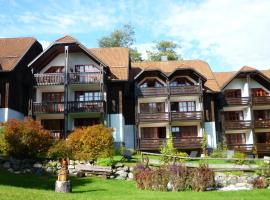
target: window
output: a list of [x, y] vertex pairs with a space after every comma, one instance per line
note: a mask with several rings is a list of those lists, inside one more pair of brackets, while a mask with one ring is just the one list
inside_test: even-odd
[[237, 98], [241, 97], [241, 89], [229, 89], [231, 90], [227, 90], [224, 92], [225, 96], [225, 97], [230, 98]]
[[194, 83], [185, 77], [181, 77], [177, 78], [170, 83], [170, 86], [185, 86], [194, 85]]
[[64, 66], [53, 66], [49, 68], [45, 73], [63, 73], [64, 71]]
[[79, 91], [75, 92], [75, 97], [76, 101], [96, 101], [101, 100], [101, 93], [96, 91], [92, 92], [91, 90], [91, 92], [87, 91]]
[[254, 119], [257, 120], [261, 120], [270, 119], [270, 110], [255, 110], [254, 113]]
[[81, 72], [81, 73], [85, 72], [89, 72], [96, 73], [100, 72], [98, 68], [96, 66], [92, 65], [76, 65], [75, 68], [75, 72]]
[[253, 88], [251, 89], [252, 95], [253, 97], [266, 96], [270, 95], [263, 89], [261, 88]]
[[270, 141], [270, 133], [256, 133], [257, 139], [257, 143], [268, 143], [269, 145]]
[[46, 93], [42, 93], [42, 102], [63, 102], [64, 100], [64, 93], [62, 92], [44, 92]]
[[163, 87], [163, 84], [155, 78], [150, 78], [148, 79], [141, 84], [140, 86], [141, 88], [152, 87]]
[[75, 118], [74, 121], [74, 126], [76, 127], [91, 126], [97, 124], [101, 123], [99, 122], [101, 121], [97, 118]]
[[189, 112], [196, 111], [196, 102], [194, 101], [181, 101], [179, 102], [172, 102], [171, 105], [171, 111], [174, 112]]
[[175, 137], [197, 137], [198, 135], [197, 126], [179, 126], [177, 127], [172, 127], [172, 136]]
[[245, 134], [226, 134], [227, 144], [245, 144], [246, 142]]
[[153, 103], [141, 103], [140, 106], [140, 112], [143, 113], [152, 113], [161, 112], [165, 112], [165, 104], [164, 102], [160, 102], [156, 103], [157, 102]]
[[141, 135], [143, 139], [161, 139], [166, 138], [166, 127], [148, 127], [146, 128], [141, 128]]
[[224, 112], [224, 117], [226, 121], [235, 121], [244, 120], [243, 117], [243, 112], [241, 111], [226, 111], [228, 112]]

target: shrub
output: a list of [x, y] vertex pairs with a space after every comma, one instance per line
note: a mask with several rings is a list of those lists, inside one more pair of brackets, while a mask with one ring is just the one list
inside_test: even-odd
[[92, 126], [84, 127], [76, 129], [68, 136], [67, 140], [67, 144], [69, 148], [70, 148], [75, 159], [84, 160], [95, 160], [100, 157], [108, 157], [112, 156], [113, 150], [113, 142], [112, 129], [110, 128], [106, 128], [105, 126], [101, 125], [96, 125]]
[[133, 175], [134, 173], [134, 178], [136, 182], [137, 187], [141, 189], [152, 189], [152, 170], [144, 165], [143, 163], [138, 163], [134, 168]]
[[49, 132], [43, 129], [40, 123], [30, 118], [26, 118], [22, 121], [14, 119], [9, 120], [8, 122], [4, 124], [4, 128], [3, 130], [4, 134], [4, 138], [6, 149], [6, 154], [13, 157], [18, 158], [32, 158], [43, 157], [47, 154], [48, 150], [52, 144], [52, 141]]
[[178, 152], [174, 155], [181, 157], [187, 157], [185, 158], [176, 158], [176, 161], [182, 163], [187, 161], [190, 160], [189, 155], [185, 152]]
[[69, 158], [73, 158], [73, 156], [71, 150], [67, 145], [65, 140], [58, 140], [60, 141], [56, 141], [53, 146], [51, 146], [48, 152], [48, 157], [53, 159], [66, 158], [66, 157]]
[[175, 191], [182, 191], [186, 189], [186, 183], [188, 176], [188, 170], [186, 166], [182, 165], [179, 165], [175, 164], [173, 165], [169, 165], [168, 167], [169, 175], [169, 179], [172, 186], [172, 190]]
[[162, 191], [166, 191], [170, 176], [169, 177], [169, 172], [165, 166], [163, 166], [159, 168], [152, 171], [151, 176], [151, 188], [154, 190]]
[[4, 133], [4, 128], [6, 127], [3, 126], [1, 127], [0, 128], [0, 154], [6, 154], [7, 152], [7, 144], [4, 137], [5, 136]]
[[173, 156], [175, 156], [176, 152], [176, 150], [173, 145], [173, 141], [171, 131], [169, 134], [169, 138], [168, 138], [166, 143], [165, 143], [161, 146], [160, 153], [162, 154], [160, 158], [161, 162], [164, 162], [162, 163], [167, 164], [173, 160]]
[[261, 189], [268, 187], [267, 186], [267, 181], [265, 177], [257, 177], [252, 183], [254, 188]]
[[198, 191], [204, 191], [209, 187], [213, 187], [215, 183], [214, 180], [214, 174], [213, 170], [210, 169], [207, 164], [203, 164], [196, 168], [192, 171], [191, 185], [193, 190]]
[[233, 163], [240, 165], [242, 165], [248, 162], [245, 161], [246, 155], [244, 153], [238, 152], [236, 151], [233, 156], [233, 158], [237, 159], [232, 161], [235, 162]]
[[225, 144], [221, 145], [223, 144], [218, 144], [216, 149], [214, 149], [211, 155], [210, 156], [210, 157], [215, 158], [226, 158], [227, 156], [227, 146]]

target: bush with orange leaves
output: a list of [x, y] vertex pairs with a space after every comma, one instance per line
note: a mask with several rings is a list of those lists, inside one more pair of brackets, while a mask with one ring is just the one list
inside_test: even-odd
[[3, 124], [2, 129], [4, 136], [4, 140], [6, 147], [6, 152], [7, 156], [11, 156], [17, 158], [40, 158], [46, 156], [48, 150], [52, 144], [52, 139], [48, 131], [44, 130], [42, 126], [39, 122], [34, 120], [31, 118], [25, 118], [23, 121], [12, 119], [7, 122]]
[[113, 148], [113, 138], [112, 134], [113, 130], [102, 125], [93, 125], [95, 126], [91, 126], [79, 128], [75, 129], [68, 137], [66, 143], [67, 141], [67, 146], [70, 148], [75, 159], [82, 160], [95, 160], [100, 157], [108, 157], [112, 156]]

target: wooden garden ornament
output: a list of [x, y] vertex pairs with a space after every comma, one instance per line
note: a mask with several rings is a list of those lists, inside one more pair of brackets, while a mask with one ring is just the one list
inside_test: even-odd
[[58, 178], [55, 185], [55, 192], [65, 192], [63, 193], [71, 192], [71, 186], [69, 178], [69, 169], [68, 171], [69, 159], [67, 158], [60, 158], [59, 160], [61, 167], [58, 174]]

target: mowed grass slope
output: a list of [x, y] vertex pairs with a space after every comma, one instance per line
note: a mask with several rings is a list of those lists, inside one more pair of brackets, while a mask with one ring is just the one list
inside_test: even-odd
[[137, 189], [135, 183], [132, 181], [106, 180], [94, 177], [78, 178], [72, 178], [73, 192], [69, 194], [63, 194], [55, 193], [54, 190], [55, 177], [41, 176], [41, 177], [30, 175], [16, 175], [0, 170], [0, 199], [3, 200], [21, 200], [43, 200], [52, 199], [61, 200], [72, 199], [76, 200], [97, 199], [103, 200], [110, 199], [114, 200], [125, 199], [131, 200], [134, 199], [156, 199], [154, 200], [163, 199], [183, 199], [193, 200], [197, 199], [212, 200], [226, 199], [235, 200], [246, 200], [250, 199], [255, 200], [269, 199], [270, 195], [270, 189], [247, 191], [223, 192], [213, 191], [215, 192], [194, 192], [190, 191], [184, 192], [167, 192], [145, 191]]

